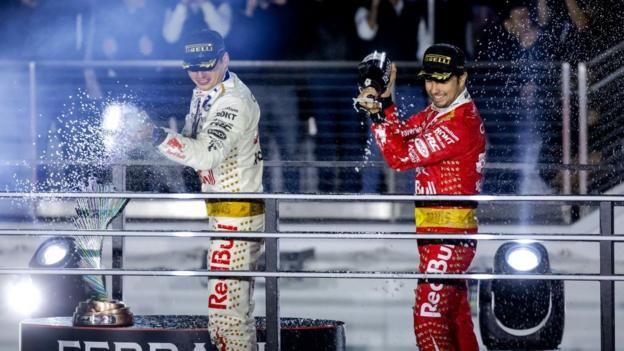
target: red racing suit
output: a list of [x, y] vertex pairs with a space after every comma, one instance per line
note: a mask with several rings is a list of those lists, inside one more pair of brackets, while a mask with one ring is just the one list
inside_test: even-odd
[[[404, 122], [398, 120], [396, 106], [390, 105], [384, 111], [385, 119], [384, 123], [373, 123], [372, 129], [377, 143], [390, 167], [399, 171], [416, 168], [415, 193], [421, 195], [443, 194], [448, 195], [472, 195], [480, 192], [485, 155], [486, 142], [484, 128], [480, 115], [468, 92], [464, 90], [448, 108], [439, 109], [432, 105]], [[436, 350], [452, 351], [456, 350], [467, 351], [478, 350], [478, 344], [474, 333], [465, 281], [455, 281], [429, 279], [418, 282], [414, 310], [414, 329], [418, 346], [421, 351]], [[440, 202], [416, 202], [415, 207], [416, 233], [477, 233], [476, 203]], [[418, 240], [420, 259], [419, 272], [452, 273], [466, 272], [475, 254], [476, 240], [441, 240]]]

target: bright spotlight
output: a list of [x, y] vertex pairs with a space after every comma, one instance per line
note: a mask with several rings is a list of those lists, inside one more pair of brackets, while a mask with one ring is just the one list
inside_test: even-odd
[[47, 265], [52, 265], [56, 264], [66, 257], [68, 253], [68, 248], [66, 243], [56, 243], [51, 245], [44, 250], [42, 255], [40, 258], [42, 264]]
[[[482, 340], [488, 350], [549, 350], [556, 349], [562, 340], [564, 324], [564, 287], [562, 281], [536, 280], [502, 279], [498, 280], [482, 280], [479, 284], [479, 321]], [[547, 249], [537, 242], [509, 242], [500, 246], [495, 254], [493, 273], [498, 274], [547, 274], [551, 272]]]
[[541, 261], [541, 253], [532, 246], [526, 245], [521, 246], [517, 246], [512, 248], [506, 252], [505, 257], [506, 262], [514, 269], [518, 271], [526, 272], [535, 269]]
[[[85, 283], [80, 275], [59, 275], [33, 274], [30, 278], [32, 282], [46, 299], [55, 303], [43, 304], [36, 309], [33, 309], [30, 313], [32, 317], [45, 317], [72, 316], [75, 308], [79, 302], [89, 298], [89, 292]], [[33, 255], [28, 266], [32, 268], [76, 268], [80, 267], [80, 256], [73, 237], [53, 237], [42, 242]], [[30, 298], [35, 298], [25, 293], [23, 298], [27, 305]]]
[[12, 311], [20, 315], [29, 316], [33, 314], [40, 307], [42, 299], [41, 293], [38, 287], [33, 284], [32, 279], [28, 278], [24, 278], [10, 284], [7, 288], [7, 302]]
[[53, 267], [59, 267], [64, 266], [66, 262], [72, 259], [71, 255], [75, 249], [73, 240], [69, 240], [66, 238], [52, 238], [43, 242], [38, 249], [33, 257], [34, 262], [31, 262], [31, 266], [46, 267], [46, 268]]

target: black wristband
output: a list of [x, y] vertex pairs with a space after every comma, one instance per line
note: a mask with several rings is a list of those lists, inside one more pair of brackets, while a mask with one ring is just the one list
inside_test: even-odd
[[382, 111], [381, 112], [392, 105], [393, 105], [393, 103], [391, 95], [386, 97], [381, 97], [377, 100], [381, 103], [382, 109]]
[[377, 124], [385, 122], [385, 116], [382, 110], [378, 112], [373, 114], [374, 113], [369, 114], [369, 116], [372, 121], [372, 122]]
[[377, 100], [381, 105], [381, 110], [378, 112], [374, 114], [370, 114], [370, 116], [371, 120], [375, 123], [381, 123], [385, 122], [385, 114], [384, 110], [389, 107], [393, 104], [392, 98], [393, 97], [390, 96], [386, 97], [382, 97], [377, 99]]

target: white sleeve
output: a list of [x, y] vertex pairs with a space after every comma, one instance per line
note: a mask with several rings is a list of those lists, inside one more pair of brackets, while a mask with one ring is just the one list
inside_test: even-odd
[[208, 1], [202, 3], [201, 8], [203, 12], [205, 22], [209, 28], [214, 30], [218, 32], [225, 38], [229, 32], [231, 27], [232, 13], [232, 8], [229, 2], [224, 2], [216, 8], [212, 2]]
[[369, 10], [361, 6], [356, 12], [355, 17], [355, 23], [358, 35], [360, 39], [367, 40], [372, 40], [375, 36], [377, 32], [377, 28], [371, 28], [368, 21]]
[[171, 44], [177, 42], [180, 38], [182, 31], [184, 23], [187, 17], [187, 6], [181, 3], [178, 3], [174, 10], [167, 9], [163, 25], [163, 36], [166, 41]]
[[186, 137], [177, 133], [168, 133], [163, 142], [158, 145], [158, 150], [167, 158], [173, 161], [198, 170], [210, 170], [221, 164], [230, 151], [241, 139], [245, 133], [251, 120], [251, 116], [244, 103], [239, 98], [231, 97], [225, 97], [218, 100], [211, 109], [198, 134], [196, 139]]

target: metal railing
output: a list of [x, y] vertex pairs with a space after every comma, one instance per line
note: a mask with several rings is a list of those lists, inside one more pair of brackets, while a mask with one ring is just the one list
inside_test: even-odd
[[[198, 231], [179, 231], [123, 230], [123, 220], [114, 224], [114, 230], [83, 231], [63, 230], [14, 230], [8, 229], [0, 230], [2, 236], [20, 235], [53, 236], [82, 235], [108, 236], [118, 241], [113, 247], [113, 269], [41, 269], [7, 268], [0, 269], [0, 274], [17, 274], [76, 275], [97, 274], [108, 275], [119, 278], [113, 282], [113, 298], [123, 298], [122, 280], [124, 276], [243, 277], [262, 277], [266, 278], [267, 350], [279, 350], [280, 287], [279, 278], [339, 278], [362, 279], [422, 279], [434, 277], [438, 279], [462, 279], [485, 280], [502, 279], [523, 280], [528, 279], [547, 280], [594, 281], [600, 282], [601, 351], [615, 351], [615, 302], [614, 282], [624, 280], [624, 275], [614, 273], [614, 242], [624, 242], [624, 235], [614, 235], [614, 206], [624, 204], [624, 196], [493, 196], [487, 195], [459, 196], [357, 195], [261, 194], [248, 193], [242, 194], [188, 194], [102, 193], [26, 193], [6, 192], [0, 194], [0, 198], [28, 199], [33, 200], [66, 198], [70, 199], [92, 197], [139, 199], [162, 199], [177, 200], [200, 199], [262, 199], [266, 206], [266, 232], [227, 232], [228, 237], [241, 238], [265, 238], [266, 271], [224, 271], [214, 272], [202, 270], [150, 270], [124, 269], [122, 264], [124, 255], [123, 244], [124, 237], [222, 237], [224, 232]], [[450, 274], [398, 272], [321, 272], [305, 271], [299, 272], [281, 271], [279, 263], [280, 251], [280, 239], [307, 239], [311, 238], [343, 240], [354, 239], [418, 239], [427, 238], [497, 240], [577, 241], [600, 242], [600, 270], [598, 274], [521, 274], [517, 275], [480, 273]], [[330, 202], [415, 201], [476, 201], [480, 203], [525, 202], [541, 202], [592, 205], [598, 205], [600, 212], [600, 235], [578, 234], [503, 234], [493, 233], [467, 234], [392, 234], [380, 232], [279, 232], [279, 202], [284, 201], [326, 201]]]
[[[621, 85], [624, 80], [624, 60], [622, 56], [624, 49], [624, 41], [586, 62], [578, 63], [579, 133], [579, 164], [586, 165], [589, 161], [589, 153], [594, 152], [600, 153], [600, 164], [621, 164], [624, 147], [620, 142], [624, 136], [620, 127], [624, 118], [624, 105], [622, 101]], [[605, 173], [594, 175], [594, 183], [598, 182], [598, 186], [593, 186], [595, 191], [601, 192], [621, 182], [623, 178], [620, 174]], [[579, 175], [580, 194], [586, 193], [591, 186], [590, 181], [587, 177], [587, 171], [582, 171]], [[593, 135], [588, 129], [592, 123]]]

